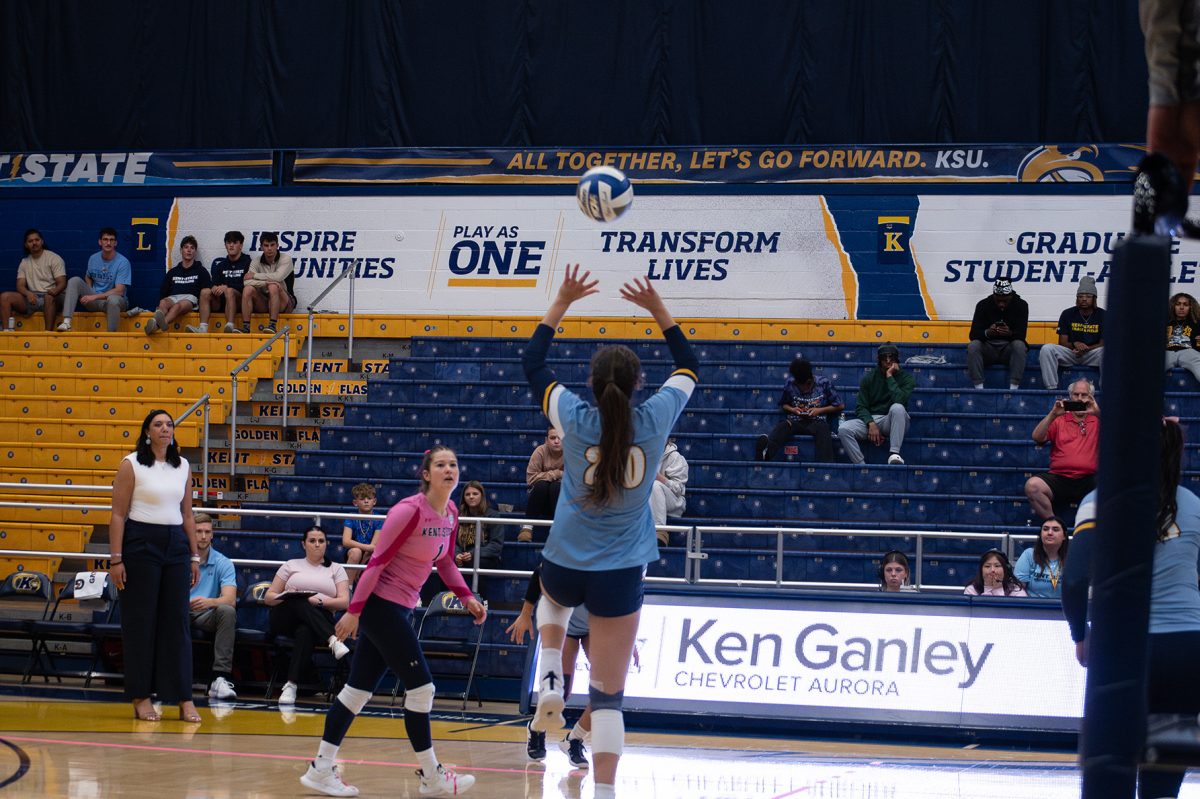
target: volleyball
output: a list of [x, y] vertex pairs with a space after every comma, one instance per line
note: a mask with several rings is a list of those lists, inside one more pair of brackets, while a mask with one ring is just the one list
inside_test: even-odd
[[600, 166], [589, 170], [580, 177], [577, 189], [577, 201], [582, 212], [591, 219], [601, 222], [613, 221], [620, 216], [631, 206], [633, 198], [633, 187], [623, 172], [612, 167]]

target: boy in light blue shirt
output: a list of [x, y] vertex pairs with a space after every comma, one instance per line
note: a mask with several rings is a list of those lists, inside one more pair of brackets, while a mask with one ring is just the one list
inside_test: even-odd
[[114, 332], [118, 329], [121, 313], [128, 308], [127, 290], [131, 283], [132, 268], [128, 258], [116, 252], [117, 234], [114, 228], [103, 228], [99, 235], [100, 251], [90, 256], [85, 278], [73, 277], [67, 282], [62, 321], [56, 329], [60, 332], [70, 332], [72, 328], [72, 318], [77, 306], [82, 306], [87, 311], [106, 311], [108, 332]]

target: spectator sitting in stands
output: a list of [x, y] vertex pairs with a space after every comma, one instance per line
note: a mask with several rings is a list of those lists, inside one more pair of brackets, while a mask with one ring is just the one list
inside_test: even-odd
[[[685, 493], [689, 472], [688, 463], [673, 440], [668, 439], [650, 497], [650, 504], [655, 527], [665, 525], [668, 515], [677, 516], [683, 513], [686, 505]], [[656, 536], [660, 547], [668, 544], [669, 532], [656, 529]]]
[[1025, 483], [1025, 493], [1037, 518], [1046, 519], [1054, 515], [1056, 502], [1061, 506], [1078, 502], [1095, 487], [1095, 476], [1098, 466], [1100, 412], [1094, 397], [1092, 384], [1087, 379], [1079, 379], [1070, 385], [1070, 400], [1056, 400], [1050, 412], [1038, 423], [1032, 434], [1033, 441], [1040, 446], [1050, 442], [1050, 471], [1031, 476]]
[[270, 607], [269, 623], [272, 636], [290, 636], [294, 641], [288, 669], [288, 677], [277, 702], [285, 706], [295, 704], [300, 676], [318, 641], [327, 644], [334, 657], [339, 660], [349, 652], [349, 648], [335, 637], [333, 611], [345, 610], [349, 604], [350, 595], [348, 574], [340, 564], [333, 563], [326, 557], [327, 539], [321, 527], [313, 526], [305, 534], [304, 545], [305, 557], [287, 561], [281, 565], [264, 597], [264, 603]]
[[19, 263], [14, 291], [0, 293], [0, 321], [7, 332], [15, 331], [14, 311], [31, 316], [37, 311], [42, 310], [46, 332], [52, 330], [59, 309], [63, 302], [62, 296], [67, 284], [65, 265], [60, 256], [44, 248], [44, 239], [36, 228], [25, 231], [24, 242], [25, 257]]
[[131, 283], [132, 268], [127, 258], [116, 252], [117, 236], [115, 229], [107, 227], [100, 230], [99, 238], [100, 251], [90, 257], [84, 278], [75, 277], [68, 279], [63, 308], [63, 320], [56, 329], [60, 332], [70, 332], [72, 328], [72, 317], [78, 304], [90, 311], [106, 311], [108, 333], [118, 330], [121, 313], [128, 308], [127, 290]]
[[199, 305], [201, 292], [209, 288], [211, 284], [209, 273], [202, 264], [196, 261], [197, 241], [192, 235], [186, 235], [181, 242], [181, 261], [169, 270], [164, 277], [160, 286], [160, 299], [157, 309], [145, 327], [145, 333], [149, 335], [158, 332], [167, 332], [169, 325], [176, 319], [186, 314]]
[[259, 238], [262, 251], [252, 262], [244, 277], [244, 288], [242, 298], [242, 333], [251, 333], [251, 313], [267, 310], [269, 314], [269, 323], [264, 329], [266, 333], [274, 335], [277, 331], [279, 313], [289, 313], [295, 308], [295, 300], [288, 290], [288, 278], [293, 275], [293, 261], [288, 254], [279, 251], [278, 234], [268, 231], [260, 234]]
[[844, 404], [832, 383], [825, 377], [814, 377], [811, 363], [802, 357], [795, 357], [789, 367], [790, 379], [785, 383], [779, 405], [785, 417], [774, 427], [769, 435], [760, 435], [756, 443], [755, 460], [772, 461], [790, 439], [798, 435], [809, 435], [813, 437], [817, 462], [834, 462], [834, 455], [829, 420], [844, 410]]
[[1165, 368], [1167, 370], [1177, 367], [1185, 368], [1200, 382], [1200, 352], [1196, 348], [1200, 341], [1200, 310], [1194, 297], [1186, 293], [1177, 293], [1171, 297], [1169, 304], [1169, 320], [1167, 324], [1167, 338]]
[[981, 555], [978, 574], [965, 588], [963, 594], [970, 596], [1002, 596], [1023, 597], [1028, 596], [1023, 585], [1014, 575], [1013, 568], [1006, 555], [998, 550], [990, 550]]
[[877, 447], [884, 442], [884, 436], [888, 435], [890, 454], [887, 464], [904, 465], [900, 452], [909, 420], [906, 406], [915, 385], [915, 378], [900, 368], [898, 347], [887, 342], [877, 349], [877, 367], [862, 378], [856, 400], [855, 418], [842, 423], [837, 434], [851, 463], [860, 464], [865, 461], [859, 442], [865, 439]]
[[237, 582], [234, 566], [228, 558], [212, 547], [213, 529], [212, 519], [207, 513], [195, 512], [194, 516], [198, 551], [200, 555], [199, 580], [190, 593], [190, 620], [192, 626], [213, 634], [213, 679], [208, 692], [211, 699], [230, 701], [238, 699], [232, 681], [233, 654], [237, 622], [236, 614]]
[[[456, 541], [456, 551], [455, 562], [461, 568], [471, 568], [474, 564], [475, 543], [481, 529], [479, 569], [501, 569], [501, 556], [505, 535], [505, 525], [488, 523], [460, 521]], [[459, 510], [459, 517], [499, 517], [498, 512], [489, 506], [484, 487], [479, 481], [472, 480], [467, 483], [462, 494], [462, 504]]]
[[211, 266], [211, 287], [200, 291], [200, 324], [196, 327], [188, 326], [187, 331], [193, 333], [203, 333], [208, 331], [208, 321], [212, 310], [224, 310], [226, 319], [224, 333], [235, 333], [238, 329], [234, 323], [235, 316], [241, 307], [245, 275], [251, 264], [250, 256], [242, 252], [244, 237], [240, 231], [228, 231], [224, 239], [227, 255], [214, 259]]
[[1045, 389], [1054, 390], [1059, 386], [1059, 368], [1061, 364], [1076, 366], [1094, 366], [1100, 369], [1102, 365], [1104, 310], [1096, 306], [1097, 292], [1095, 278], [1083, 277], [1078, 285], [1075, 305], [1064, 310], [1060, 316], [1056, 331], [1059, 337], [1058, 344], [1044, 344], [1039, 353], [1039, 364]]
[[1009, 279], [999, 279], [995, 283], [991, 294], [977, 303], [972, 320], [967, 349], [967, 366], [970, 379], [975, 389], [984, 389], [984, 365], [1007, 364], [1010, 390], [1019, 389], [1024, 374], [1027, 351], [1026, 335], [1029, 312], [1028, 303], [1015, 292]]
[[1060, 578], [1067, 559], [1069, 541], [1066, 536], [1066, 526], [1063, 520], [1055, 515], [1043, 520], [1038, 538], [1034, 545], [1023, 551], [1015, 566], [1015, 575], [1026, 587], [1029, 596], [1034, 597], [1057, 598], [1061, 596]]
[[[545, 442], [536, 448], [530, 458], [527, 467], [528, 500], [525, 514], [528, 519], [553, 520], [562, 484], [563, 464], [562, 433], [552, 426], [547, 431]], [[521, 542], [533, 541], [533, 526], [527, 525], [521, 527], [517, 540]], [[544, 527], [539, 527], [538, 540], [544, 540], [549, 528]]]
[[917, 591], [916, 587], [909, 584], [910, 571], [908, 558], [905, 554], [897, 550], [892, 550], [884, 554], [879, 570], [880, 590], [884, 592], [912, 592]]
[[[374, 550], [373, 542], [375, 536], [383, 526], [384, 519], [358, 518], [352, 516], [345, 519], [342, 532], [342, 543], [346, 553], [346, 563], [351, 564], [366, 564]], [[370, 515], [374, 509], [377, 501], [375, 487], [368, 483], [361, 483], [352, 487], [352, 501], [358, 515]], [[351, 570], [350, 575], [351, 584], [356, 583], [360, 574], [359, 570]]]

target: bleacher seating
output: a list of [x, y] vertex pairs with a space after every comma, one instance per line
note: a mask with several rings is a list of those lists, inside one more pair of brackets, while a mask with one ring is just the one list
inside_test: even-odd
[[[839, 463], [813, 463], [811, 440], [802, 438], [776, 463], [753, 461], [754, 440], [779, 420], [776, 404], [790, 358], [802, 353], [836, 384], [852, 416], [858, 381], [873, 365], [876, 343], [821, 342], [775, 343], [697, 341], [702, 381], [673, 433], [690, 466], [686, 515], [678, 522], [700, 528], [705, 560], [688, 559], [680, 535], [663, 548], [649, 575], [678, 578], [690, 574], [704, 580], [870, 584], [876, 580], [879, 554], [894, 547], [915, 555], [917, 533], [946, 532], [961, 534], [923, 539], [922, 580], [929, 585], [962, 586], [973, 574], [979, 553], [1013, 534], [1033, 534], [1023, 482], [1048, 464], [1048, 454], [1034, 445], [1029, 434], [1061, 392], [1043, 391], [1033, 350], [1021, 391], [1010, 391], [998, 366], [988, 371], [988, 391], [968, 386], [961, 344], [901, 344], [902, 355], [942, 356], [947, 363], [908, 365], [918, 383], [909, 405], [913, 420], [904, 448], [907, 466], [886, 466], [884, 450], [867, 447], [868, 464], [847, 464], [834, 437]], [[330, 556], [340, 558], [341, 519], [350, 512], [350, 488], [363, 480], [377, 485], [381, 511], [414, 491], [422, 452], [435, 442], [457, 449], [464, 479], [482, 480], [492, 502], [525, 507], [525, 462], [544, 436], [546, 421], [523, 378], [520, 361], [525, 339], [414, 338], [409, 357], [392, 359], [385, 374], [371, 377], [366, 400], [346, 403], [342, 423], [321, 428], [320, 447], [297, 450], [292, 474], [272, 474], [268, 502], [242, 504], [247, 509], [303, 508], [317, 514], [331, 539]], [[116, 464], [130, 449], [127, 432], [153, 400], [176, 410], [199, 393], [199, 381], [211, 380], [228, 393], [228, 368], [261, 342], [261, 337], [191, 336], [146, 337], [139, 334], [78, 337], [30, 333], [0, 348], [0, 364], [25, 359], [0, 377], [11, 398], [0, 413], [0, 481], [107, 483]], [[302, 556], [300, 536], [312, 519], [251, 515], [217, 531], [215, 546], [231, 558], [279, 561]], [[561, 339], [551, 349], [551, 365], [565, 383], [582, 390], [595, 340]], [[43, 528], [48, 520], [80, 532], [107, 521], [107, 512], [2, 510], [0, 518]], [[481, 672], [514, 677], [521, 664], [501, 634], [506, 622], [491, 627], [480, 660]], [[480, 590], [500, 616], [514, 613], [525, 593], [525, 577], [480, 577]], [[1169, 375], [1165, 412], [1200, 418], [1200, 399], [1191, 376], [1180, 370]], [[630, 343], [643, 359], [646, 384], [651, 391], [672, 367], [661, 339]], [[536, 562], [541, 544], [510, 541], [504, 547], [504, 568], [528, 571]], [[91, 368], [108, 353], [140, 362], [97, 379]], [[273, 567], [242, 567], [238, 578], [243, 587], [273, 577]], [[781, 536], [726, 530], [738, 526], [808, 528]], [[239, 627], [263, 629], [255, 608], [241, 607]], [[886, 535], [848, 536], [832, 528], [887, 531]], [[211, 378], [180, 364], [211, 363]], [[228, 397], [212, 408], [219, 420], [228, 412]], [[1200, 473], [1187, 471], [1184, 484], [1200, 487]], [[197, 428], [181, 429], [181, 442], [190, 446]]]

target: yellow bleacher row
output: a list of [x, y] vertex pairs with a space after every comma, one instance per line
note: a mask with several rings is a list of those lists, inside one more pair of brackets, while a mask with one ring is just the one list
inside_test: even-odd
[[[0, 522], [0, 549], [12, 550], [79, 552], [84, 550], [90, 540], [93, 529], [92, 525], [12, 522]], [[16, 570], [39, 571], [52, 576], [58, 571], [62, 563], [62, 558], [35, 556], [0, 556], [0, 574], [7, 574]]]
[[[61, 422], [73, 420], [84, 421], [104, 421], [113, 425], [120, 425], [122, 420], [136, 419], [135, 428], [139, 428], [142, 419], [149, 409], [146, 398], [97, 397], [78, 395], [59, 395], [51, 396], [24, 394], [7, 395], [0, 411], [5, 417], [51, 418]], [[177, 398], [163, 401], [161, 407], [177, 417], [192, 403], [190, 399]], [[226, 417], [225, 399], [210, 399], [211, 424], [222, 423]], [[202, 424], [203, 408], [180, 424], [181, 428]]]
[[[37, 351], [64, 353], [93, 351], [108, 354], [118, 353], [156, 355], [217, 355], [236, 356], [240, 361], [248, 356], [270, 337], [265, 334], [239, 335], [190, 334], [149, 336], [139, 333], [77, 333], [35, 332], [12, 335], [0, 335], [0, 353], [32, 352]], [[291, 355], [299, 353], [298, 342], [294, 338], [291, 342]]]
[[[774, 341], [886, 341], [935, 344], [968, 342], [969, 320], [897, 321], [773, 319], [756, 318], [696, 319], [677, 319], [689, 337], [715, 340]], [[407, 316], [379, 314], [356, 314], [353, 326], [356, 338], [409, 338], [415, 336], [493, 337], [529, 337], [536, 327], [539, 317], [485, 317]], [[644, 317], [599, 318], [575, 317], [563, 321], [561, 337], [614, 338], [659, 338], [657, 327]], [[123, 334], [155, 347], [188, 346], [179, 342], [194, 342], [191, 347], [220, 346], [234, 339], [249, 339], [256, 342], [249, 352], [263, 340], [261, 333], [249, 336], [177, 333], [148, 337], [140, 332], [149, 314], [120, 320]], [[347, 314], [321, 314], [314, 317], [314, 337], [346, 338], [350, 327]], [[1030, 322], [1027, 339], [1033, 346], [1057, 341], [1053, 322]], [[285, 314], [280, 317], [281, 324], [294, 329], [293, 347], [299, 348], [307, 321], [307, 314]], [[75, 331], [99, 331], [104, 329], [104, 314], [76, 313]], [[39, 315], [18, 320], [21, 330], [35, 336], [44, 329]], [[50, 349], [63, 346], [62, 339], [83, 337], [78, 334], [49, 333]], [[11, 351], [11, 346], [0, 340], [0, 351]], [[192, 325], [195, 315], [188, 315], [182, 323]]]
[[[243, 356], [235, 355], [196, 353], [167, 354], [139, 352], [111, 352], [73, 349], [68, 352], [49, 350], [22, 350], [10, 353], [0, 352], [0, 367], [6, 374], [13, 370], [28, 373], [50, 372], [55, 373], [82, 373], [116, 375], [175, 376], [203, 376], [228, 380], [232, 371], [244, 360]], [[259, 378], [271, 376], [275, 358], [267, 356], [257, 359], [243, 369], [240, 375]]]
[[134, 449], [130, 444], [94, 444], [53, 447], [46, 444], [21, 440], [17, 441], [0, 441], [0, 468], [44, 468], [52, 466], [69, 469], [116, 470], [121, 459]]
[[[213, 398], [230, 396], [230, 385], [226, 374], [224, 382], [216, 377], [134, 375], [125, 377], [117, 375], [38, 372], [34, 373], [6, 371], [0, 376], [0, 394], [90, 395], [98, 398], [109, 397], [144, 397], [144, 407], [148, 408], [172, 400], [193, 401], [208, 392]], [[240, 402], [249, 400], [253, 392], [255, 380], [249, 379], [238, 382], [237, 396]]]
[[[24, 439], [36, 444], [40, 443], [51, 449], [61, 446], [103, 444], [124, 444], [127, 450], [133, 451], [143, 418], [127, 419], [117, 418], [105, 420], [66, 419], [60, 417], [22, 416], [18, 417], [0, 416], [0, 441]], [[175, 439], [180, 447], [193, 447], [199, 445], [201, 434], [200, 425], [194, 418], [190, 417], [175, 428]], [[0, 412], [7, 412], [7, 405], [0, 405]]]

